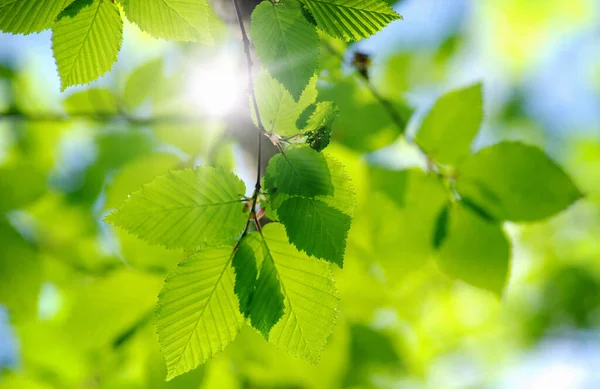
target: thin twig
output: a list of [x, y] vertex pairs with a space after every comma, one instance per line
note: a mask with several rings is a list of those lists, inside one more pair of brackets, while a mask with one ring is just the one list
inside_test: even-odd
[[[261, 175], [262, 143], [262, 137], [267, 135], [266, 134], [265, 128], [262, 122], [256, 96], [254, 87], [254, 83], [252, 69], [253, 63], [250, 51], [250, 41], [246, 32], [239, 4], [239, 0], [232, 0], [235, 10], [242, 37], [247, 65], [248, 90], [251, 97], [257, 123], [258, 137], [257, 176], [254, 191], [252, 197], [252, 204], [250, 210], [251, 216], [254, 220], [257, 228], [260, 232], [260, 226], [257, 218], [256, 217], [256, 206], [261, 187], [260, 181]], [[250, 218], [249, 218], [244, 231], [243, 236], [247, 233], [250, 222]]]

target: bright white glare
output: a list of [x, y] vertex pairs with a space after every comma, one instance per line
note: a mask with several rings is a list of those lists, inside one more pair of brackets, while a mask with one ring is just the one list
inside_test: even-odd
[[195, 68], [194, 72], [190, 77], [190, 81], [188, 86], [189, 94], [195, 105], [205, 113], [211, 116], [215, 116], [219, 117], [224, 116], [231, 112], [239, 102], [242, 92], [240, 76], [240, 70], [237, 65], [236, 57], [229, 54], [222, 54], [215, 60], [201, 64]]

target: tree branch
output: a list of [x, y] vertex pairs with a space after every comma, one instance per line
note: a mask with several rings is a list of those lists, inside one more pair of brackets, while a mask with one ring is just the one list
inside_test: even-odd
[[[261, 187], [260, 181], [261, 175], [262, 138], [262, 136], [266, 136], [265, 128], [262, 122], [256, 96], [254, 86], [254, 82], [252, 70], [253, 63], [250, 51], [250, 41], [246, 32], [240, 7], [239, 0], [232, 0], [235, 10], [243, 42], [247, 65], [248, 91], [251, 97], [252, 103], [256, 118], [257, 124], [258, 137], [257, 176], [254, 191], [252, 197], [252, 204], [250, 209], [251, 217], [255, 224], [258, 231], [260, 231], [260, 225], [258, 220], [256, 217], [256, 206]], [[244, 236], [247, 232], [251, 219], [249, 218], [243, 234]]]

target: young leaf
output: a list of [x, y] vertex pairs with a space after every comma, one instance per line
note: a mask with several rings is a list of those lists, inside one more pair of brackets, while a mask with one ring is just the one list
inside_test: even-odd
[[52, 46], [61, 81], [61, 90], [63, 91], [70, 86], [88, 83], [107, 73], [112, 67], [115, 62], [122, 43], [123, 23], [116, 5], [110, 0], [75, 0], [75, 2], [65, 9], [59, 16], [53, 27]]
[[306, 146], [291, 147], [283, 154], [279, 154], [275, 156], [270, 160], [265, 174], [264, 183], [265, 189], [272, 193], [313, 197], [320, 195], [329, 195], [333, 193], [333, 187], [329, 170], [324, 156]]
[[121, 3], [128, 19], [139, 26], [139, 28], [156, 38], [171, 40], [190, 41], [200, 41], [206, 43], [212, 43], [210, 32], [209, 17], [213, 17], [206, 0], [122, 0]]
[[253, 11], [251, 21], [251, 35], [260, 59], [271, 75], [283, 84], [291, 93], [295, 100], [298, 100], [309, 81], [317, 69], [317, 64], [319, 49], [319, 42], [318, 35], [314, 27], [308, 23], [302, 13], [300, 4], [295, 0], [282, 0], [278, 2], [263, 1]]
[[534, 221], [550, 217], [563, 210], [583, 196], [566, 173], [539, 149], [535, 147], [516, 142], [503, 142], [493, 146], [484, 148], [468, 159], [460, 166], [456, 189], [461, 196], [473, 203], [498, 220], [523, 221]]
[[445, 237], [435, 257], [439, 266], [448, 276], [462, 280], [476, 287], [491, 291], [500, 296], [508, 279], [510, 252], [510, 244], [503, 231], [500, 224], [484, 219], [463, 204], [459, 203], [449, 210], [449, 220]]
[[241, 319], [237, 299], [234, 293], [234, 276], [231, 264], [233, 253], [233, 247], [222, 247], [195, 254], [182, 261], [175, 271], [168, 276], [160, 293], [156, 314], [156, 327], [167, 367], [167, 381], [196, 367], [214, 356], [234, 340], [241, 327]]
[[302, 128], [303, 131], [313, 131], [318, 130], [324, 127], [330, 127], [332, 123], [339, 114], [339, 109], [335, 102], [331, 101], [323, 101], [315, 104], [314, 110], [309, 117], [305, 124]]
[[193, 169], [174, 171], [159, 177], [130, 196], [118, 209], [108, 216], [106, 220], [126, 230], [151, 244], [160, 244], [170, 248], [180, 248], [191, 250], [209, 246], [217, 246], [229, 243], [241, 233], [247, 220], [247, 214], [243, 212], [244, 203], [240, 200], [245, 191], [244, 183], [234, 174], [223, 169], [203, 166]]
[[0, 31], [17, 34], [28, 34], [41, 31], [50, 28], [61, 11], [70, 4], [74, 0], [2, 0], [0, 3]]
[[284, 201], [277, 210], [280, 221], [285, 225], [289, 241], [300, 250], [305, 252], [309, 255], [334, 263], [342, 268], [345, 251], [347, 234], [350, 228], [351, 220], [349, 216], [334, 208], [329, 206], [321, 201], [308, 198], [293, 197]]
[[[234, 257], [234, 266], [236, 273], [236, 281], [235, 290], [240, 302], [240, 306], [245, 315], [250, 318], [252, 326], [257, 329], [267, 340], [271, 329], [280, 319], [284, 312], [284, 298], [281, 291], [280, 281], [271, 254], [262, 237], [259, 233], [255, 232], [249, 234], [243, 238]], [[256, 270], [256, 264], [260, 265], [260, 274]]]
[[329, 35], [349, 41], [353, 40], [356, 41], [370, 36], [381, 30], [388, 24], [393, 21], [402, 18], [387, 3], [381, 0], [371, 0], [367, 1], [359, 0], [301, 0], [309, 10], [316, 22], [318, 27]]
[[[326, 194], [314, 196], [314, 199], [318, 200], [340, 211], [346, 215], [353, 217], [356, 206], [356, 197], [354, 188], [350, 177], [347, 173], [343, 164], [336, 159], [331, 157], [326, 153], [320, 153], [325, 159], [331, 180], [332, 188], [332, 192]], [[269, 201], [267, 210], [271, 219], [278, 220], [277, 210], [285, 200], [293, 196], [276, 191], [268, 195]]]
[[285, 305], [285, 313], [269, 333], [268, 341], [296, 356], [307, 360], [312, 363], [317, 363], [321, 353], [335, 324], [337, 316], [339, 301], [334, 279], [331, 273], [330, 266], [325, 262], [311, 258], [295, 249], [287, 240], [285, 229], [280, 223], [272, 223], [265, 226], [262, 230], [265, 244], [273, 260], [275, 270], [280, 281]]
[[443, 164], [455, 165], [471, 153], [471, 145], [481, 125], [483, 114], [482, 85], [476, 84], [469, 87], [450, 92], [440, 97], [423, 121], [416, 137], [416, 141], [432, 156], [434, 160]]
[[[266, 71], [262, 71], [256, 78], [255, 83], [256, 95], [262, 121], [266, 127], [267, 131], [272, 131], [281, 136], [293, 136], [301, 131], [296, 124], [298, 118], [304, 110], [316, 100], [317, 96], [317, 91], [316, 87], [317, 77], [313, 77], [302, 93], [299, 100], [296, 102], [288, 90], [283, 87], [280, 82], [269, 75]], [[254, 122], [256, 122], [255, 113], [251, 110]]]

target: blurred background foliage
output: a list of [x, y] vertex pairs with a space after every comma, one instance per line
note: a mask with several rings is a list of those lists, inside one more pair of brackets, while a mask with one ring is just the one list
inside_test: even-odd
[[[214, 26], [218, 44], [208, 47], [153, 40], [131, 25], [126, 25], [124, 47], [113, 72], [91, 85], [61, 93], [47, 33], [27, 36], [0, 34], [0, 389], [91, 388], [275, 388], [279, 389], [342, 388], [472, 389], [477, 388], [598, 388], [600, 355], [600, 4], [595, 0], [492, 0], [402, 0], [394, 6], [405, 17], [368, 40], [350, 46], [323, 38], [318, 100], [333, 100], [341, 107], [328, 150], [345, 164], [357, 189], [359, 205], [348, 243], [344, 270], [336, 273], [342, 306], [337, 325], [319, 365], [313, 366], [267, 344], [249, 327], [221, 355], [195, 371], [165, 383], [165, 370], [152, 321], [154, 304], [165, 275], [186, 254], [148, 245], [122, 231], [110, 229], [101, 219], [137, 188], [171, 169], [210, 164], [233, 169], [252, 186], [256, 159], [253, 129], [244, 88], [242, 48], [234, 29], [227, 28], [233, 16], [225, 3], [215, 3], [217, 12], [224, 14], [224, 25]], [[425, 226], [416, 189], [380, 181], [378, 172], [425, 165], [423, 158], [400, 137], [403, 131], [373, 94], [373, 89], [399, 111], [412, 133], [435, 98], [445, 91], [480, 80], [484, 82], [486, 117], [475, 148], [512, 138], [542, 147], [572, 175], [587, 197], [557, 217], [542, 223], [505, 226], [514, 243], [510, 281], [502, 299], [444, 277], [432, 263], [419, 267], [431, 254], [410, 234]]]

